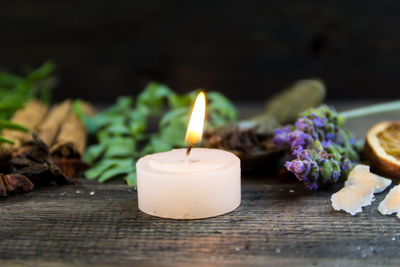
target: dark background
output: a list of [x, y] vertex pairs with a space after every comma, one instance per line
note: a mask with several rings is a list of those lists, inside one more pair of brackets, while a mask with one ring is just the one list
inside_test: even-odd
[[138, 1], [75, 1], [71, 0], [45, 1], [19, 0], [7, 1], [1, 0], [0, 5], [0, 67], [15, 71], [26, 65], [37, 66], [47, 59], [53, 59], [58, 65], [59, 84], [54, 94], [56, 99], [67, 97], [80, 97], [99, 102], [112, 102], [117, 95], [135, 94], [140, 91], [148, 81], [155, 80], [165, 83], [179, 92], [186, 92], [199, 87], [221, 91], [236, 101], [260, 101], [299, 78], [320, 77], [326, 81], [330, 99], [383, 98], [390, 99], [400, 97], [399, 85], [400, 79], [400, 1], [382, 0], [322, 1], [318, 0], [254, 1], [171, 1], [154, 0]]

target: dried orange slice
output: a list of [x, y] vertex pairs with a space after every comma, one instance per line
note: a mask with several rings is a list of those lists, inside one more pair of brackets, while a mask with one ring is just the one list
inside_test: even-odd
[[400, 121], [384, 121], [386, 122], [381, 122], [373, 126], [367, 133], [364, 153], [372, 168], [378, 172], [387, 176], [400, 179]]

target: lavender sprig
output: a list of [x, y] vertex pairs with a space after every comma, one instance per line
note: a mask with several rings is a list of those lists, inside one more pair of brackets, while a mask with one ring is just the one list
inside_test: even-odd
[[332, 108], [323, 105], [316, 109], [310, 109], [302, 113], [293, 126], [286, 126], [275, 130], [274, 142], [276, 146], [284, 148], [288, 150], [290, 160], [286, 162], [285, 167], [291, 172], [311, 190], [315, 190], [322, 186], [332, 184], [336, 182], [341, 178], [346, 177], [354, 163], [359, 161], [359, 153], [361, 150], [361, 142], [357, 141], [350, 131], [343, 129], [345, 119]]

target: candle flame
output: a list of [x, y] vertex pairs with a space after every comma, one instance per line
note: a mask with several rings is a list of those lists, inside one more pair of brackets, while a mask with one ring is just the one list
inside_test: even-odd
[[203, 129], [205, 117], [206, 103], [206, 97], [204, 92], [200, 92], [197, 96], [194, 104], [187, 129], [185, 141], [187, 144], [192, 145], [199, 143], [201, 141], [203, 133]]

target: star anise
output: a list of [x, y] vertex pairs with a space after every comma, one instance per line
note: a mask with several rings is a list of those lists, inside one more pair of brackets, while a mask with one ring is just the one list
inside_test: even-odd
[[48, 147], [37, 135], [33, 135], [33, 145], [17, 154], [13, 154], [11, 158], [8, 160], [7, 164], [0, 169], [0, 196], [5, 196], [10, 193], [27, 192], [33, 190], [35, 186], [55, 183], [60, 185], [76, 183], [69, 179], [52, 160]]
[[6, 174], [8, 175], [0, 174], [0, 194], [1, 196], [5, 196], [8, 194], [6, 193], [26, 192], [32, 191], [34, 188], [34, 184], [25, 176], [20, 174], [14, 173], [10, 174]]

